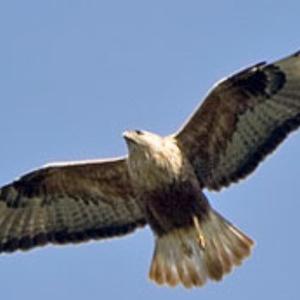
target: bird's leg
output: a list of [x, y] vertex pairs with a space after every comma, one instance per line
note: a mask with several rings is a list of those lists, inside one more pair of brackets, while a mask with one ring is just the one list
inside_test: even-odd
[[202, 248], [204, 251], [206, 244], [203, 232], [201, 228], [200, 223], [198, 217], [194, 215], [193, 218], [193, 222], [195, 227], [198, 234], [198, 243], [201, 249]]

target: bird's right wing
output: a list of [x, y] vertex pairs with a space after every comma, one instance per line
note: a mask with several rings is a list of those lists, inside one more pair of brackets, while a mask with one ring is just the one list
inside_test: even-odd
[[12, 183], [0, 188], [0, 252], [10, 252], [18, 249], [25, 250], [48, 243], [60, 244], [87, 241], [85, 240], [105, 238], [126, 234], [138, 227], [146, 224], [143, 212], [136, 199], [133, 192], [128, 172], [126, 159], [114, 159], [116, 160], [81, 162], [48, 166], [30, 173]]

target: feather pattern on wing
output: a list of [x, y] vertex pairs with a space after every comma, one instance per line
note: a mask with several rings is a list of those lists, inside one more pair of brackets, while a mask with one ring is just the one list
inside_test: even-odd
[[217, 190], [247, 176], [257, 167], [259, 163], [281, 143], [288, 134], [299, 127], [300, 123], [300, 51], [286, 58], [271, 64], [261, 63], [256, 65], [226, 79], [216, 85], [208, 95], [203, 103], [192, 116], [181, 130], [175, 136], [180, 147], [186, 154], [192, 163], [202, 187], [206, 187], [213, 190]]
[[62, 244], [70, 242], [74, 243], [94, 239], [106, 238], [125, 234], [133, 231], [136, 227], [145, 225], [144, 215], [133, 193], [125, 159], [95, 161], [80, 163], [53, 165], [32, 172], [5, 186], [0, 189], [0, 252], [9, 252], [19, 249], [25, 250], [40, 245], [48, 243]]

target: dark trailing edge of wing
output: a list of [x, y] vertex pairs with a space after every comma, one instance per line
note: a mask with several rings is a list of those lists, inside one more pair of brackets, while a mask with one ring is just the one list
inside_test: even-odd
[[13, 238], [0, 245], [0, 252], [13, 252], [17, 250], [21, 250], [25, 251], [37, 246], [43, 246], [47, 244], [52, 244], [61, 245], [69, 243], [78, 243], [85, 242], [89, 240], [93, 240], [102, 239], [121, 236], [134, 231], [137, 227], [141, 227], [145, 225], [146, 221], [142, 219], [135, 222], [129, 224], [117, 226], [110, 226], [97, 229], [88, 229], [84, 231], [78, 232], [68, 232], [67, 230], [63, 230], [55, 232], [45, 233], [40, 233], [32, 237], [28, 236], [23, 237], [19, 239], [17, 238]]
[[297, 116], [291, 119], [287, 120], [279, 127], [274, 130], [271, 134], [269, 139], [267, 140], [256, 149], [255, 153], [252, 154], [247, 161], [245, 161], [237, 171], [231, 175], [230, 179], [224, 178], [222, 182], [217, 182], [219, 183], [211, 188], [218, 190], [225, 186], [229, 186], [232, 181], [236, 182], [242, 179], [251, 173], [267, 155], [271, 154], [283, 141], [289, 134], [300, 127], [300, 113]]

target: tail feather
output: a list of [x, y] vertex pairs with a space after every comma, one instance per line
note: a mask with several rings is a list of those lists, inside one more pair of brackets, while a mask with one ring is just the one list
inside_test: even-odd
[[159, 284], [167, 284], [171, 286], [175, 286], [180, 283], [189, 288], [195, 286], [201, 286], [205, 284], [208, 279], [219, 281], [223, 276], [231, 271], [233, 266], [240, 265], [243, 259], [250, 255], [250, 251], [253, 244], [252, 240], [217, 213], [211, 209], [206, 218], [201, 221], [196, 217], [194, 222], [194, 226], [186, 227], [172, 230], [169, 234], [157, 237], [155, 250], [149, 274], [150, 279]]

